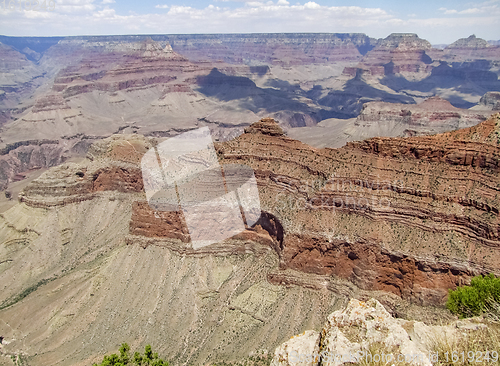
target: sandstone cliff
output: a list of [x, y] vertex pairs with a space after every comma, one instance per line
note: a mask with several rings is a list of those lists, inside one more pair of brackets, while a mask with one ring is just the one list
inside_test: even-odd
[[447, 289], [468, 280], [474, 273], [498, 271], [496, 260], [498, 248], [498, 215], [497, 188], [499, 115], [474, 127], [436, 136], [401, 139], [377, 138], [348, 144], [345, 148], [335, 150], [327, 149], [317, 150], [283, 136], [270, 136], [265, 130], [256, 138], [247, 133], [234, 140], [218, 147], [223, 162], [244, 162], [254, 168], [261, 186], [261, 201], [264, 209], [279, 218], [285, 234], [280, 255], [281, 267], [321, 274], [332, 274], [349, 279], [360, 287], [390, 291], [423, 304], [442, 302], [446, 298]]
[[393, 33], [384, 39], [379, 41], [374, 49], [368, 52], [359, 64], [355, 67], [349, 67], [344, 70], [344, 74], [354, 76], [360, 72], [373, 76], [378, 76], [400, 74], [405, 75], [413, 79], [428, 75], [433, 67], [431, 58], [425, 53], [431, 49], [431, 44], [427, 41], [419, 38], [416, 34], [404, 33]]
[[455, 61], [467, 61], [474, 60], [479, 58], [487, 60], [497, 60], [500, 55], [500, 47], [491, 45], [486, 41], [484, 39], [478, 38], [474, 35], [472, 35], [467, 38], [462, 38], [447, 46], [444, 51], [445, 57]]
[[379, 102], [372, 102], [366, 103], [357, 118], [355, 124], [363, 135], [356, 136], [358, 141], [367, 137], [382, 136], [412, 136], [422, 134], [433, 134], [445, 132], [473, 126], [487, 119], [492, 112], [485, 110], [471, 111], [454, 107], [451, 103], [439, 97], [427, 98], [423, 103], [415, 104], [416, 105]]

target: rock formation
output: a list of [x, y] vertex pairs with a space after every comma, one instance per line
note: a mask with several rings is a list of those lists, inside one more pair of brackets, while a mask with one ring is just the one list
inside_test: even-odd
[[[276, 349], [271, 366], [289, 366], [346, 365], [354, 363], [369, 363], [424, 365], [433, 365], [439, 361], [443, 362], [446, 358], [445, 354], [434, 349], [437, 342], [445, 342], [450, 345], [455, 344], [463, 336], [462, 332], [467, 329], [484, 329], [487, 325], [469, 320], [465, 322], [456, 322], [448, 326], [429, 326], [424, 323], [393, 318], [387, 311], [380, 302], [374, 299], [364, 302], [352, 298], [345, 309], [336, 311], [328, 316], [328, 320], [320, 332], [308, 330], [284, 343]], [[447, 359], [451, 359], [450, 353]]]
[[[500, 118], [498, 114], [474, 127], [433, 136], [405, 138], [376, 138], [346, 145], [343, 149], [316, 149], [287, 137], [273, 119], [264, 119], [250, 126], [242, 135], [230, 141], [214, 143], [221, 164], [243, 163], [255, 169], [262, 211], [260, 221], [228, 240], [193, 250], [181, 212], [156, 212], [147, 205], [142, 185], [140, 162], [142, 155], [161, 140], [136, 135], [116, 135], [93, 144], [83, 162], [60, 164], [31, 182], [19, 197], [20, 203], [0, 215], [0, 284], [0, 313], [5, 322], [0, 324], [0, 333], [6, 338], [2, 351], [11, 354], [23, 352], [40, 365], [90, 364], [125, 340], [135, 348], [148, 343], [158, 344], [161, 352], [181, 363], [200, 363], [242, 359], [252, 351], [274, 349], [287, 338], [308, 329], [320, 329], [327, 315], [345, 305], [348, 298], [377, 298], [394, 316], [433, 320], [451, 318], [442, 307], [448, 289], [467, 282], [475, 273], [498, 272], [499, 231], [497, 198]], [[340, 314], [324, 334], [348, 336], [339, 324]], [[315, 350], [317, 333], [306, 333], [308, 350]], [[301, 338], [288, 344], [281, 353], [285, 359]], [[338, 346], [322, 337], [325, 346], [336, 352]], [[374, 304], [387, 321], [389, 316]], [[420, 308], [418, 304], [439, 306]]]
[[[0, 146], [2, 151], [18, 144], [25, 146], [34, 141], [59, 141], [58, 145], [73, 146], [58, 161], [82, 152], [92, 141], [118, 133], [135, 133], [158, 137], [172, 136], [180, 132], [207, 125], [220, 142], [238, 136], [252, 121], [271, 115], [286, 129], [313, 127], [324, 120], [357, 118], [364, 104], [371, 101], [412, 104], [437, 94], [456, 106], [467, 109], [479, 102], [480, 94], [498, 90], [499, 84], [495, 61], [498, 57], [498, 48], [473, 37], [458, 41], [444, 50], [432, 49], [429, 43], [414, 34], [393, 34], [377, 41], [363, 34], [297, 34], [102, 36], [51, 38], [2, 37], [2, 64], [7, 71], [0, 87], [0, 123], [6, 122], [2, 128]], [[347, 137], [333, 146], [341, 146], [346, 140], [376, 135], [394, 135], [391, 129], [349, 123]], [[0, 187], [6, 187], [21, 170], [10, 158], [3, 156], [0, 166]], [[421, 127], [425, 132], [440, 132], [444, 130], [431, 126]], [[407, 134], [419, 133], [410, 127]], [[301, 130], [292, 135], [299, 139]]]
[[498, 270], [495, 261], [498, 245], [498, 205], [496, 199], [496, 184], [498, 164], [498, 149], [499, 115], [475, 127], [435, 136], [403, 139], [375, 138], [360, 142], [349, 143], [345, 148], [316, 150], [283, 136], [270, 136], [271, 127], [264, 129], [257, 139], [253, 134], [245, 134], [234, 140], [218, 147], [223, 162], [244, 162], [253, 167], [262, 188], [261, 197], [265, 209], [280, 220], [285, 233], [280, 258], [282, 267], [320, 274], [333, 274], [349, 279], [361, 287], [389, 291], [425, 304], [442, 302], [447, 294], [447, 289], [467, 280], [472, 274]]
[[462, 38], [447, 46], [444, 51], [445, 57], [454, 61], [468, 61], [480, 59], [489, 60], [497, 60], [500, 55], [500, 47], [491, 45], [486, 41], [473, 35], [472, 35], [467, 38]]
[[344, 70], [344, 74], [354, 77], [358, 73], [367, 74], [373, 76], [379, 76], [399, 74], [413, 74], [428, 75], [432, 68], [432, 59], [425, 53], [431, 49], [431, 45], [428, 41], [421, 39], [415, 34], [397, 33], [393, 33], [386, 38], [378, 42], [375, 48], [366, 54], [360, 64], [355, 67], [349, 67]]
[[355, 136], [358, 141], [366, 137], [383, 136], [412, 136], [424, 134], [432, 134], [445, 132], [473, 126], [487, 119], [491, 112], [485, 110], [481, 111], [471, 111], [454, 107], [450, 102], [438, 97], [432, 97], [418, 104], [403, 104], [379, 102], [372, 102], [366, 103], [357, 118], [354, 126], [359, 126], [359, 132], [364, 135]]
[[27, 107], [22, 105], [25, 99], [30, 97], [37, 87], [43, 84], [44, 78], [39, 67], [27, 59], [26, 56], [6, 44], [0, 43], [0, 70], [2, 70], [2, 77], [0, 80], [0, 125], [1, 125], [11, 120], [13, 114], [17, 113]]
[[480, 105], [485, 107], [494, 111], [500, 110], [500, 92], [488, 92], [482, 96], [480, 101]]
[[258, 61], [272, 65], [289, 66], [316, 63], [329, 63], [337, 61], [355, 61], [373, 47], [375, 40], [363, 34], [297, 34], [226, 34], [204, 35], [176, 35], [168, 36], [169, 41], [175, 50], [193, 60], [222, 60], [229, 63], [254, 63]]

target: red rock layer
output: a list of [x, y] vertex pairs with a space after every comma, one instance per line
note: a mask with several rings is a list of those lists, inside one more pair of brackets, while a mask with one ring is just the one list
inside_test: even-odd
[[68, 109], [70, 108], [65, 101], [61, 94], [48, 94], [37, 99], [32, 109], [34, 113], [42, 111], [47, 111], [61, 109]]
[[364, 127], [372, 125], [383, 127], [389, 124], [396, 126], [404, 126], [405, 130], [405, 135], [411, 135], [437, 133], [476, 125], [481, 122], [487, 119], [491, 113], [487, 111], [475, 111], [457, 108], [452, 105], [447, 101], [439, 97], [431, 97], [419, 104], [407, 104], [378, 102], [369, 102], [364, 104], [362, 109], [356, 120], [355, 125]]
[[216, 35], [187, 35], [168, 36], [174, 50], [192, 60], [221, 60], [228, 63], [249, 63], [257, 61], [275, 65], [288, 66], [315, 63], [325, 63], [339, 61], [357, 61], [366, 50], [372, 48], [375, 41], [363, 34], [233, 34]]
[[130, 224], [130, 234], [151, 237], [172, 238], [181, 240], [183, 242], [189, 242], [189, 233], [183, 216], [181, 212], [173, 211], [164, 211], [166, 212], [152, 210], [146, 202], [142, 202], [134, 202], [132, 208], [132, 216]]
[[261, 204], [282, 222], [284, 230], [284, 240], [280, 251], [282, 268], [291, 268], [307, 272], [336, 275], [349, 279], [362, 288], [386, 290], [425, 304], [442, 302], [446, 298], [447, 290], [467, 281], [475, 273], [500, 272], [497, 260], [500, 249], [499, 189], [500, 183], [498, 172], [500, 153], [497, 138], [499, 131], [500, 114], [475, 127], [435, 136], [408, 138], [378, 138], [348, 144], [345, 148], [317, 150], [285, 137], [269, 134], [273, 129], [271, 125], [260, 129], [261, 134], [247, 133], [232, 141], [216, 146], [224, 162], [247, 163], [255, 169], [261, 194]]
[[379, 42], [375, 48], [367, 53], [356, 67], [346, 67], [343, 74], [354, 77], [360, 72], [374, 76], [379, 76], [403, 73], [428, 73], [433, 69], [432, 61], [426, 52], [430, 50], [431, 46], [429, 42], [419, 38], [414, 34], [396, 34], [391, 35]]

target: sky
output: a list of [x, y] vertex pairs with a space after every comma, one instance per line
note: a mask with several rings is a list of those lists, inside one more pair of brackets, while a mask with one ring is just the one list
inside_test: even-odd
[[78, 0], [0, 0], [0, 34], [12, 36], [63, 36], [86, 35], [216, 33], [289, 33], [297, 32], [363, 33], [375, 38], [384, 38], [394, 32], [416, 33], [433, 44], [448, 44], [472, 34], [487, 40], [500, 40], [500, 0], [473, 1], [467, 0], [416, 0], [412, 1], [364, 0], [297, 1], [289, 0]]

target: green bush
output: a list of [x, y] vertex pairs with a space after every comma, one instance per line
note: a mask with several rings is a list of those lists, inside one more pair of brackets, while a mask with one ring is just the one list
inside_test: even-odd
[[449, 296], [446, 305], [449, 310], [461, 318], [476, 316], [486, 313], [492, 315], [496, 318], [500, 315], [498, 311], [500, 307], [500, 278], [497, 278], [492, 274], [485, 276], [477, 276], [472, 279], [470, 286], [463, 286], [459, 287], [455, 290], [449, 290]]
[[131, 365], [142, 366], [169, 366], [169, 363], [158, 357], [158, 353], [153, 353], [150, 345], [146, 345], [144, 355], [142, 355], [138, 352], [134, 352], [133, 360], [129, 353], [130, 349], [128, 343], [123, 343], [119, 350], [121, 355], [113, 354], [104, 357], [103, 361], [99, 364], [95, 364], [92, 366], [124, 366]]

